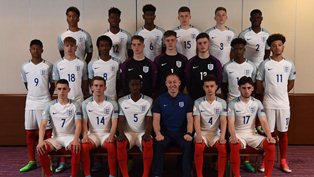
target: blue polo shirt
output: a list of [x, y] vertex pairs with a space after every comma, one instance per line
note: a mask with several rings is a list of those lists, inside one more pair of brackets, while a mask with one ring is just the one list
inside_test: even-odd
[[170, 96], [168, 92], [166, 92], [158, 97], [155, 102], [152, 109], [152, 112], [160, 114], [161, 118], [160, 117], [161, 132], [165, 132], [163, 133], [169, 132], [186, 133], [187, 129], [187, 113], [189, 113], [193, 111], [193, 103], [192, 99], [188, 96], [181, 92], [180, 91], [176, 97], [174, 97]]

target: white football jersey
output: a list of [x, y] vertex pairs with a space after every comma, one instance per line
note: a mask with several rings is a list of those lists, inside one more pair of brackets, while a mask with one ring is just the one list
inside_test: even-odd
[[246, 48], [245, 54], [245, 58], [246, 58], [252, 61], [256, 66], [257, 67], [259, 67], [259, 64], [264, 60], [265, 50], [265, 49], [268, 50], [271, 48], [267, 45], [267, 42], [266, 42], [270, 34], [268, 31], [263, 28], [262, 29], [259, 33], [255, 33], [250, 27], [240, 33], [239, 37], [245, 39], [247, 43]]
[[196, 47], [197, 47], [196, 43], [196, 39], [197, 35], [201, 32], [198, 29], [192, 26], [191, 25], [189, 29], [183, 29], [179, 26], [174, 29], [174, 30], [177, 34], [177, 42], [176, 46], [178, 53], [182, 54], [185, 56], [189, 59], [195, 56], [196, 54]]
[[82, 86], [82, 80], [87, 80], [87, 72], [86, 65], [85, 61], [80, 60], [76, 58], [77, 59], [71, 60], [72, 61], [63, 58], [58, 61], [54, 64], [53, 69], [53, 81], [57, 81], [61, 79], [66, 79], [69, 83], [70, 91], [68, 95], [69, 98], [77, 101], [82, 102], [83, 100], [83, 94], [81, 86]]
[[88, 78], [91, 79], [95, 76], [99, 76], [103, 77], [106, 81], [106, 87], [107, 87], [104, 93], [105, 95], [109, 97], [113, 100], [116, 100], [117, 98], [116, 87], [117, 76], [119, 71], [119, 63], [112, 58], [110, 60], [106, 61], [103, 60], [99, 58], [95, 58], [97, 59], [93, 59], [88, 65]]
[[144, 39], [145, 48], [144, 49], [144, 55], [149, 59], [152, 61], [159, 55], [161, 54], [162, 44], [163, 32], [164, 34], [165, 30], [157, 26], [152, 30], [150, 31], [144, 28], [144, 26], [143, 25], [135, 34], [135, 35], [139, 35], [143, 37]]
[[127, 58], [127, 53], [129, 48], [130, 50], [131, 40], [131, 34], [126, 31], [122, 29], [116, 34], [114, 34], [109, 30], [107, 30], [103, 35], [109, 36], [111, 38], [112, 42], [112, 48], [110, 51], [110, 55], [115, 58], [117, 59], [117, 60], [120, 64], [124, 62]]
[[132, 131], [138, 133], [144, 132], [146, 127], [145, 124], [145, 117], [148, 116], [152, 116], [151, 108], [152, 106], [152, 98], [149, 97], [144, 95], [137, 101], [135, 102], [131, 99], [131, 95], [126, 95], [118, 100], [119, 106], [119, 115], [121, 116], [125, 116], [127, 124], [127, 129], [128, 131]]
[[68, 100], [70, 102], [65, 105], [60, 104], [57, 99], [48, 103], [43, 113], [42, 119], [46, 119], [50, 121], [51, 123], [52, 128], [54, 137], [73, 135], [75, 134], [75, 120], [77, 120], [81, 119], [82, 115], [81, 106], [79, 103], [72, 100]]
[[295, 80], [296, 76], [296, 72], [295, 67], [293, 63], [285, 59], [282, 60], [278, 62], [269, 58], [267, 60], [263, 61], [258, 70], [257, 79], [258, 80], [264, 81], [265, 89], [264, 99], [263, 101], [265, 108], [274, 109], [289, 109], [290, 107], [288, 94], [287, 90], [288, 80]]
[[233, 60], [224, 65], [223, 70], [223, 78], [222, 82], [228, 84], [228, 101], [230, 101], [236, 97], [238, 97], [240, 96], [240, 92], [238, 89], [238, 81], [240, 78], [244, 76], [251, 77], [254, 82], [255, 82], [257, 68], [256, 67], [251, 61], [247, 60], [244, 62], [240, 64]]
[[262, 103], [258, 100], [252, 97], [251, 98], [247, 103], [244, 102], [240, 100], [240, 97], [238, 97], [229, 102], [228, 107], [228, 117], [234, 117], [235, 119], [234, 125], [235, 127], [235, 132], [238, 133], [254, 133], [255, 131], [255, 124], [256, 116], [260, 118], [266, 116]]
[[225, 101], [217, 97], [216, 98], [212, 103], [209, 103], [206, 99], [206, 97], [202, 97], [197, 99], [194, 103], [193, 116], [200, 116], [201, 118], [201, 125], [201, 131], [205, 131], [209, 133], [214, 133], [219, 134], [220, 130], [219, 131], [220, 119], [219, 121], [220, 116], [227, 116], [227, 105]]
[[222, 31], [219, 29], [215, 27], [213, 27], [204, 32], [206, 32], [209, 36], [210, 46], [209, 52], [210, 50], [210, 54], [217, 58], [221, 63], [223, 65], [230, 61], [231, 42], [235, 37], [236, 36], [234, 30], [233, 30], [228, 27], [226, 27], [226, 30]]
[[87, 120], [90, 133], [106, 133], [110, 132], [111, 126], [111, 120], [113, 119], [117, 119], [118, 117], [118, 106], [116, 102], [107, 97], [106, 98], [103, 102], [99, 104], [95, 101], [93, 97], [91, 97], [83, 101], [82, 105], [83, 119]]
[[92, 53], [93, 51], [93, 47], [91, 38], [90, 34], [82, 29], [78, 30], [80, 31], [73, 32], [69, 30], [68, 30], [60, 35], [59, 37], [58, 35], [58, 49], [59, 51], [63, 51], [64, 50], [63, 41], [66, 37], [73, 37], [76, 41], [77, 49], [75, 54], [77, 55], [75, 56], [81, 60], [85, 60], [85, 57], [86, 53]]
[[26, 100], [25, 110], [43, 110], [45, 106], [45, 104], [51, 100], [50, 94], [49, 91], [49, 86], [52, 81], [52, 65], [48, 61], [44, 60], [36, 65], [30, 60], [28, 62], [23, 64], [21, 70], [21, 77], [23, 82], [28, 84], [27, 85], [28, 90]]

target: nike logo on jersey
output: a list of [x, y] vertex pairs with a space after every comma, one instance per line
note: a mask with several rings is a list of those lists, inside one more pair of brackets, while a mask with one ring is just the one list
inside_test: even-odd
[[164, 104], [163, 107], [164, 107], [168, 106]]
[[88, 112], [92, 112], [92, 110], [88, 110]]
[[212, 37], [211, 38], [211, 39], [215, 39], [217, 37], [214, 36]]
[[193, 66], [192, 69], [195, 69], [199, 67], [200, 66]]
[[237, 110], [234, 112], [240, 112], [242, 111]]
[[94, 69], [96, 70], [100, 68], [101, 67], [95, 67]]
[[269, 71], [273, 69], [271, 68], [266, 69]]
[[164, 66], [168, 63], [162, 63], [161, 66]]
[[204, 110], [200, 110], [200, 112], [206, 112]]
[[135, 68], [129, 68], [128, 71], [131, 71]]
[[66, 68], [60, 68], [60, 71], [64, 69]]
[[24, 73], [27, 74], [29, 74], [29, 72]]
[[124, 109], [129, 109], [129, 107], [124, 107]]
[[58, 114], [56, 112], [52, 112], [53, 115]]
[[247, 40], [248, 41], [252, 39], [250, 38], [249, 38], [245, 40]]
[[234, 71], [230, 71], [229, 74], [232, 74], [233, 72]]

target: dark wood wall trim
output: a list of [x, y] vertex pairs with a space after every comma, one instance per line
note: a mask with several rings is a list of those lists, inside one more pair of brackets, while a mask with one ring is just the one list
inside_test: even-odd
[[1, 111], [0, 117], [1, 115], [0, 122], [0, 145], [25, 145], [26, 143], [25, 133], [24, 126], [24, 115], [25, 101], [26, 95], [24, 94], [0, 94], [0, 113]]
[[[24, 117], [25, 98], [25, 94], [0, 94], [0, 110], [1, 114], [0, 123], [0, 145], [25, 145]], [[290, 94], [291, 114], [291, 120], [289, 130], [289, 144], [296, 145], [314, 145], [314, 135], [313, 131], [314, 119], [313, 117], [314, 113], [314, 94]]]

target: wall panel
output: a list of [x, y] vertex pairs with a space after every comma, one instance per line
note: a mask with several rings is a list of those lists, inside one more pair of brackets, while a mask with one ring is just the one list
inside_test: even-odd
[[[0, 80], [1, 80], [0, 93], [20, 92], [22, 87], [16, 83], [20, 81], [19, 76], [20, 66], [22, 63], [23, 57], [28, 49], [27, 45], [25, 45], [24, 41], [28, 41], [28, 39], [30, 32], [30, 20], [28, 15], [29, 13], [29, 1], [10, 0], [6, 0], [1, 3], [1, 7], [3, 5], [1, 13], [0, 11], [1, 21], [1, 34], [3, 35], [1, 40], [3, 43], [0, 50], [1, 56], [1, 62], [0, 69], [1, 73]], [[13, 9], [15, 9], [13, 14]]]
[[295, 92], [298, 93], [314, 93], [314, 84], [313, 80], [314, 72], [313, 67], [314, 69], [314, 62], [313, 58], [314, 54], [313, 45], [314, 37], [313, 33], [314, 29], [314, 19], [313, 21], [314, 13], [314, 4], [312, 0], [303, 0], [298, 2], [296, 7], [297, 9], [296, 18], [297, 16], [296, 25], [296, 35], [295, 48], [295, 52], [297, 75], [296, 85]]

